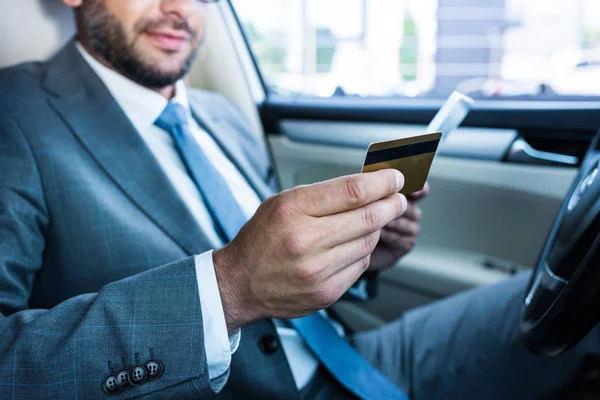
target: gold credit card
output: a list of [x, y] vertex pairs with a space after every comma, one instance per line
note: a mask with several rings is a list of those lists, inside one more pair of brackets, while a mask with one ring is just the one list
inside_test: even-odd
[[405, 178], [405, 184], [401, 192], [403, 194], [408, 194], [416, 192], [422, 189], [425, 184], [434, 158], [443, 133], [434, 133], [418, 136], [382, 142], [374, 143], [369, 146], [362, 171], [363, 173], [372, 172], [384, 169], [395, 169], [401, 172]]

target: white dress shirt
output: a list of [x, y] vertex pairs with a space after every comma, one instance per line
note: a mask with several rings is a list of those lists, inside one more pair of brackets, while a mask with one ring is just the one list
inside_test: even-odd
[[[84, 58], [106, 86], [147, 145], [177, 192], [215, 248], [222, 247], [223, 243], [216, 232], [214, 223], [193, 180], [189, 175], [169, 133], [153, 125], [169, 102], [156, 92], [137, 84], [103, 65], [92, 57], [78, 42], [77, 47]], [[237, 350], [241, 335], [239, 331], [229, 338], [213, 263], [212, 250], [200, 255], [196, 256], [195, 263], [198, 287], [203, 317], [204, 337], [210, 380], [219, 377], [229, 369], [232, 354]], [[222, 175], [247, 218], [251, 218], [260, 204], [260, 199], [242, 175], [222, 151], [210, 135], [199, 126], [192, 116], [185, 87], [182, 81], [176, 83], [176, 95], [171, 101], [181, 104], [186, 110], [191, 133], [197, 141], [211, 162]], [[280, 320], [274, 320], [278, 333], [298, 389], [303, 388], [314, 375], [318, 366], [318, 361], [295, 330]], [[332, 321], [339, 334], [343, 336], [343, 330], [340, 325]], [[222, 387], [214, 387], [218, 391]]]

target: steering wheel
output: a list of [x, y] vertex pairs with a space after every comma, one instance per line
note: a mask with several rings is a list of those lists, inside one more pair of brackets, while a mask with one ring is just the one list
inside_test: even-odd
[[562, 353], [581, 340], [600, 320], [600, 150], [599, 146], [600, 132], [597, 133], [583, 161], [578, 175], [574, 182], [553, 226], [528, 286], [522, 307], [521, 322], [521, 334], [527, 348], [536, 354], [552, 356]]

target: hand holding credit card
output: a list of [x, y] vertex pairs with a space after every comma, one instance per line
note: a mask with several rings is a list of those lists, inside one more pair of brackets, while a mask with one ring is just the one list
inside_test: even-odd
[[401, 194], [410, 194], [423, 189], [428, 177], [431, 166], [438, 148], [441, 141], [447, 139], [451, 132], [457, 129], [469, 112], [473, 104], [473, 100], [455, 91], [448, 99], [427, 128], [429, 134], [375, 143], [369, 146], [362, 170], [363, 173], [376, 171], [389, 168], [398, 170], [405, 176], [405, 184]]

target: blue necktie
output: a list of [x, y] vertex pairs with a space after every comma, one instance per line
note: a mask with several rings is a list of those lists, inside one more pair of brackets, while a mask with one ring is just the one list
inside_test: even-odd
[[[337, 334], [331, 324], [319, 312], [306, 317], [288, 321], [298, 332], [317, 357], [336, 379], [359, 398], [364, 399], [408, 400], [407, 396], [396, 386], [358, 354], [348, 343]], [[182, 158], [201, 194], [220, 234], [226, 243], [232, 240], [246, 222], [246, 218], [225, 181], [206, 156], [189, 130], [186, 113], [181, 105], [170, 102], [154, 124], [170, 133]]]
[[365, 400], [406, 400], [410, 399], [398, 387], [378, 370], [371, 365], [345, 340], [338, 335], [331, 323], [324, 318], [319, 312], [303, 318], [289, 320], [290, 324], [296, 329], [309, 347], [327, 369], [338, 381], [343, 386], [359, 398]]
[[231, 241], [237, 234], [246, 221], [246, 216], [233, 196], [227, 184], [220, 173], [212, 164], [189, 130], [187, 116], [184, 107], [176, 103], [169, 102], [166, 108], [155, 122], [157, 126], [171, 134], [178, 151], [197, 187], [213, 220], [218, 233], [224, 243]]

